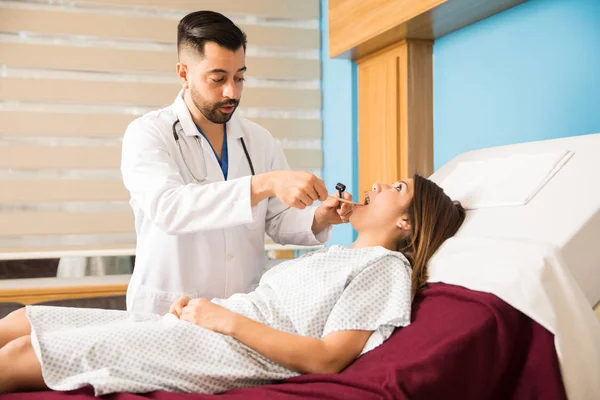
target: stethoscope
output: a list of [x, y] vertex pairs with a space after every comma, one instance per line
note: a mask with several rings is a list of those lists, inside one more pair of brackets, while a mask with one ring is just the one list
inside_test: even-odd
[[[200, 150], [201, 155], [203, 162], [204, 177], [202, 179], [198, 179], [192, 171], [188, 164], [179, 141], [179, 136], [177, 133], [176, 125], [181, 122], [177, 118], [172, 126], [172, 130], [174, 138], [178, 146], [181, 155], [185, 165], [187, 169], [192, 176], [195, 183], [204, 182], [208, 180], [208, 175], [206, 162], [205, 158], [203, 154], [203, 150], [198, 135], [194, 135], [194, 137]], [[255, 175], [253, 164], [250, 157], [244, 141], [242, 137], [239, 137], [247, 160], [251, 171], [251, 175]], [[223, 140], [227, 140], [226, 136]]]

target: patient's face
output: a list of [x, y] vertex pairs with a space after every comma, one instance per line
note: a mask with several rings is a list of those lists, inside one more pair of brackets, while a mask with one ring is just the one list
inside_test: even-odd
[[397, 229], [397, 222], [407, 217], [407, 213], [413, 197], [414, 187], [414, 183], [412, 179], [406, 179], [389, 185], [376, 183], [372, 185], [372, 190], [366, 193], [363, 205], [356, 206], [350, 218], [351, 223], [357, 231], [374, 228], [377, 229]]

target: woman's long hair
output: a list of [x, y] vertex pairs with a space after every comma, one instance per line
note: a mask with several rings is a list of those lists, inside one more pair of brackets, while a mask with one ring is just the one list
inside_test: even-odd
[[461, 226], [465, 218], [465, 210], [459, 202], [454, 201], [435, 183], [415, 173], [414, 178], [414, 192], [412, 201], [409, 207], [409, 218], [412, 228], [410, 236], [400, 242], [399, 249], [411, 263], [412, 267], [411, 298], [415, 296], [417, 292], [426, 286], [428, 278], [427, 264], [429, 260], [445, 240], [453, 236]]

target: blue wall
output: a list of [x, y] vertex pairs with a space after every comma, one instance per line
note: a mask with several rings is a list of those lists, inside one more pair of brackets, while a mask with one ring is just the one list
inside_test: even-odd
[[470, 150], [500, 145], [600, 132], [600, 0], [532, 0], [436, 40], [434, 47], [434, 163], [436, 169], [458, 154]]
[[[356, 65], [352, 60], [329, 59], [328, 30], [328, 11], [327, 0], [321, 0], [321, 48], [323, 108], [322, 112], [323, 124], [324, 180], [329, 192], [335, 192], [335, 187], [338, 182], [344, 183], [347, 187], [346, 191], [352, 194], [357, 199], [358, 176], [357, 127], [357, 74]], [[334, 226], [329, 244], [349, 245], [355, 239], [355, 232], [349, 224]]]

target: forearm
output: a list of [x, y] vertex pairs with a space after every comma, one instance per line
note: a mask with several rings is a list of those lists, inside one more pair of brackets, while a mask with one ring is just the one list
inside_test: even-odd
[[308, 207], [302, 210], [294, 208], [289, 208], [283, 209], [285, 206], [276, 198], [269, 199], [266, 222], [266, 233], [275, 243], [283, 245], [312, 246], [321, 245], [329, 239], [330, 226], [317, 234], [313, 233], [314, 215], [317, 207]]
[[280, 331], [240, 315], [236, 315], [230, 331], [226, 333], [247, 346], [273, 361], [287, 368], [303, 373], [335, 373], [341, 369], [329, 355], [328, 348], [323, 340], [310, 337], [301, 336]]
[[322, 221], [318, 221], [316, 217], [315, 215], [315, 217], [312, 224], [311, 229], [314, 235], [318, 234], [329, 227], [330, 223]]
[[311, 229], [313, 233], [315, 236], [321, 232], [326, 229], [331, 225], [330, 221], [328, 221], [326, 217], [322, 212], [322, 210], [318, 208], [315, 213], [314, 215], [312, 224]]

